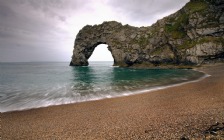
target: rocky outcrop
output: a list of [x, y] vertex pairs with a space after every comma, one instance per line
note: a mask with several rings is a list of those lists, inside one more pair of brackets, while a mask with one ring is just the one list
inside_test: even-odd
[[140, 27], [140, 28], [122, 24], [115, 21], [107, 22], [97, 25], [92, 26], [88, 25], [84, 27], [79, 32], [76, 37], [72, 59], [70, 66], [84, 66], [88, 65], [88, 60], [97, 45], [102, 44], [106, 44], [114, 59], [114, 65], [126, 67], [127, 66], [153, 67], [157, 66], [174, 67], [198, 65], [220, 61], [224, 61], [224, 0], [192, 0], [177, 12], [156, 22], [156, 23], [148, 27]]

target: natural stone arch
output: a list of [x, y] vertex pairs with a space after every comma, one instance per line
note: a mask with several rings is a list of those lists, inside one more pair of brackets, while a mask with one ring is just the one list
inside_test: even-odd
[[[122, 50], [118, 49], [122, 47], [122, 46], [119, 42], [119, 38], [120, 36], [124, 42], [124, 38], [125, 36], [118, 35], [119, 34], [119, 29], [123, 27], [122, 24], [114, 21], [112, 22], [104, 22], [104, 23], [100, 25], [90, 26], [89, 25], [85, 26], [82, 30], [80, 30], [76, 38], [75, 43], [72, 59], [70, 65], [75, 66], [87, 66], [88, 64], [88, 60], [97, 46], [101, 44], [106, 44], [108, 45], [108, 49], [111, 53], [114, 60], [114, 65], [120, 65], [122, 64], [124, 59], [122, 55], [124, 54]], [[118, 34], [117, 35], [113, 35], [116, 34]]]
[[[168, 45], [164, 45], [163, 49], [162, 56], [155, 54], [154, 56], [154, 52], [161, 50], [161, 46], [153, 46], [153, 44], [157, 44], [159, 42], [164, 41], [164, 37], [158, 38], [156, 41], [153, 37], [150, 44], [151, 35], [150, 37], [151, 27], [142, 27], [140, 28], [127, 25], [123, 25], [120, 23], [113, 21], [109, 22], [105, 22], [99, 25], [90, 26], [90, 25], [85, 26], [82, 30], [80, 30], [76, 37], [74, 49], [72, 59], [70, 65], [75, 66], [88, 66], [88, 60], [92, 54], [95, 48], [100, 44], [108, 44], [108, 49], [111, 53], [114, 60], [114, 66], [130, 66], [143, 63], [147, 65], [152, 65], [152, 62], [156, 64], [163, 61], [168, 62], [173, 61], [174, 55], [173, 51], [171, 49]], [[152, 54], [150, 58], [150, 51]]]

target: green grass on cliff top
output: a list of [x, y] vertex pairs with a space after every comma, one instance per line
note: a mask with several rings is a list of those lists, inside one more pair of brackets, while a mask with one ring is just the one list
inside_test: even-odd
[[185, 7], [186, 8], [190, 11], [190, 13], [200, 12], [201, 11], [207, 9], [209, 5], [204, 1], [202, 0], [201, 1], [191, 2], [187, 3]]
[[186, 26], [189, 22], [189, 18], [187, 14], [185, 13], [183, 14], [181, 14], [176, 20], [174, 19], [170, 19], [170, 21], [169, 22], [173, 24], [167, 24], [165, 27], [165, 31], [170, 34], [171, 34], [172, 38], [176, 39], [180, 38], [184, 38], [186, 36], [186, 32], [183, 27], [184, 26]]
[[188, 12], [181, 13], [177, 19], [173, 18], [171, 18], [169, 22], [172, 24], [167, 24], [165, 27], [165, 31], [170, 34], [172, 38], [177, 39], [184, 38], [186, 36], [186, 32], [183, 27], [189, 24], [189, 14], [202, 11], [208, 8], [209, 5], [204, 1], [202, 0], [200, 1], [195, 1], [187, 3], [185, 7], [188, 11]]

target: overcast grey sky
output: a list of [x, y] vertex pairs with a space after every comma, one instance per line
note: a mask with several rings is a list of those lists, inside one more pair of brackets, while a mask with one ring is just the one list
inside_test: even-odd
[[[127, 24], [135, 26], [146, 26], [150, 25], [163, 17], [175, 12], [186, 4], [190, 0], [0, 0], [0, 62], [12, 62], [47, 61], [70, 61], [71, 59], [74, 41], [77, 33], [84, 26], [88, 24], [90, 25], [99, 24], [105, 21], [115, 20], [123, 24]], [[99, 55], [106, 60], [110, 60], [112, 57], [105, 53], [106, 47], [99, 46], [97, 48], [98, 52], [93, 51], [95, 56], [91, 57], [91, 60], [99, 60]]]

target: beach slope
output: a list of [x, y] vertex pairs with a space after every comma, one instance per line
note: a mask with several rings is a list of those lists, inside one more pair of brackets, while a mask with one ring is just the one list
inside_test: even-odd
[[198, 69], [212, 76], [210, 76], [200, 81], [186, 84], [157, 91], [141, 94], [123, 97], [115, 98], [64, 105], [42, 108], [23, 111], [1, 113], [1, 137], [3, 140], [8, 139], [82, 139], [80, 140], [91, 139], [179, 139], [183, 137], [194, 138], [202, 138], [203, 136], [202, 132], [217, 122], [224, 122], [224, 64], [218, 64], [211, 66], [204, 66]]

